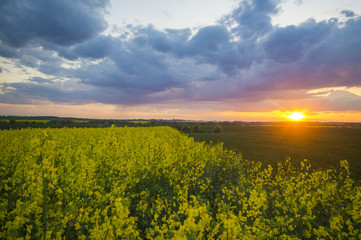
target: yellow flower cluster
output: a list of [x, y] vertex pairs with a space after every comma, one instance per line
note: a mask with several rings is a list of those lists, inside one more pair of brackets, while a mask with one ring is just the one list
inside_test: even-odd
[[361, 187], [350, 179], [348, 161], [341, 161], [339, 170], [312, 170], [307, 159], [298, 166], [293, 166], [287, 161], [278, 165], [277, 169], [242, 159], [241, 155], [224, 149], [222, 144], [210, 145], [198, 142], [169, 127], [112, 128], [97, 129], [29, 129], [0, 131], [0, 239], [361, 239]]

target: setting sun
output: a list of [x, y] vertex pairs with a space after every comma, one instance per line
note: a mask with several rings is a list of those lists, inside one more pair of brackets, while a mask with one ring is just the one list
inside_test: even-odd
[[306, 117], [303, 112], [293, 111], [295, 112], [290, 112], [283, 115], [285, 117], [291, 120], [295, 121], [299, 121], [305, 118]]

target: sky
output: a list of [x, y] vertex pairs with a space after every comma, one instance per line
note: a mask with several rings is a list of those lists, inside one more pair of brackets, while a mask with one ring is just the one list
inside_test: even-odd
[[303, 111], [308, 117], [308, 121], [334, 121], [361, 122], [361, 1], [357, 0], [136, 0], [30, 0], [1, 0], [0, 5], [0, 115], [35, 116], [49, 116], [118, 119], [179, 119], [237, 121], [283, 121], [284, 112]]

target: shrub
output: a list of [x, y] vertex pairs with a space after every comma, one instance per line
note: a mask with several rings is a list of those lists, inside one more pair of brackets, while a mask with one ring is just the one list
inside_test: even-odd
[[204, 132], [199, 125], [197, 125], [193, 128], [193, 132], [196, 133], [203, 133]]
[[222, 126], [218, 125], [216, 125], [214, 129], [214, 133], [222, 133], [223, 131], [223, 130]]
[[189, 125], [184, 125], [181, 130], [183, 132], [187, 132], [185, 133], [191, 132], [191, 129]]

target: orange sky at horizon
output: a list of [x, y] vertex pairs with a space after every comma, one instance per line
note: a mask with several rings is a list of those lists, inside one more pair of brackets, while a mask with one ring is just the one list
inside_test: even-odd
[[[291, 108], [289, 111], [279, 110], [259, 112], [251, 112], [211, 110], [207, 109], [183, 109], [171, 108], [158, 110], [150, 106], [120, 106], [101, 104], [70, 105], [52, 104], [52, 103], [40, 105], [20, 104], [8, 104], [0, 103], [0, 115], [13, 116], [47, 116], [70, 117], [83, 118], [106, 119], [176, 119], [193, 120], [216, 121], [225, 121], [276, 122], [293, 121], [284, 117], [285, 114], [293, 111]], [[302, 110], [294, 109], [296, 111], [305, 112], [306, 118], [299, 121], [314, 122], [361, 122], [361, 111], [340, 111], [310, 112]]]

